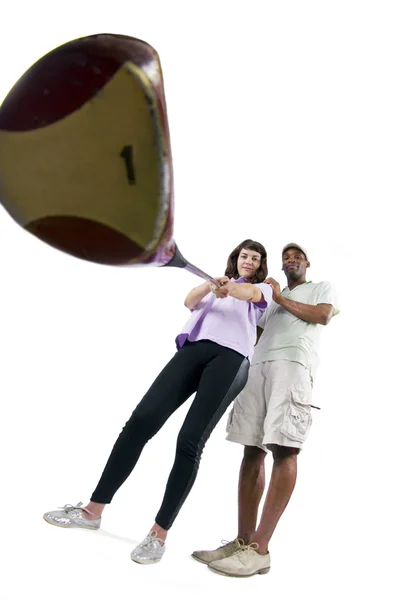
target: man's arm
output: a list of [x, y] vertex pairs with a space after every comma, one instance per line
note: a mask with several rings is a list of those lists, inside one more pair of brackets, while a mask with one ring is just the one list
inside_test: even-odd
[[298, 318], [307, 322], [324, 325], [328, 324], [334, 312], [334, 307], [330, 304], [326, 304], [322, 303], [317, 305], [312, 305], [306, 304], [292, 300], [283, 296], [280, 289], [279, 283], [270, 278], [265, 281], [273, 287], [273, 297], [274, 301], [292, 314]]
[[310, 305], [291, 300], [282, 296], [282, 301], [278, 303], [285, 309], [298, 318], [311, 323], [327, 325], [333, 315], [334, 307], [330, 304], [326, 304]]

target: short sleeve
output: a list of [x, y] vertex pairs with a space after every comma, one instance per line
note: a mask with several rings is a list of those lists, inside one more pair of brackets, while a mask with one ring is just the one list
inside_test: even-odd
[[196, 311], [201, 311], [205, 310], [208, 305], [212, 303], [215, 297], [214, 296], [210, 291], [194, 308], [190, 309], [192, 313]]
[[255, 303], [253, 303], [257, 308], [266, 309], [270, 304], [272, 300], [272, 288], [269, 284], [263, 283], [259, 283], [261, 284], [254, 284], [256, 287], [260, 289], [263, 295], [264, 299], [263, 301]]
[[334, 310], [333, 315], [339, 314], [340, 310], [339, 304], [336, 292], [332, 284], [326, 281], [322, 281], [319, 286], [317, 296], [317, 304], [329, 304], [333, 306]]

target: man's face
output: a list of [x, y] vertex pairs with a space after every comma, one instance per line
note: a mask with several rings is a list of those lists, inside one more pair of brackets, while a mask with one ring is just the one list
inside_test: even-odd
[[289, 248], [283, 253], [282, 258], [282, 269], [288, 279], [295, 281], [306, 277], [306, 270], [310, 265], [305, 256], [299, 249], [295, 248]]

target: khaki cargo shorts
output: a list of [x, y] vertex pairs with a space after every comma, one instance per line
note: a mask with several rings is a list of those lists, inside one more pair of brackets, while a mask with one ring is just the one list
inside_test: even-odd
[[302, 365], [295, 362], [283, 360], [278, 360], [251, 365], [248, 380], [245, 388], [236, 398], [228, 419], [226, 439], [235, 442], [248, 446], [256, 446], [267, 452], [267, 444], [276, 444], [288, 447], [301, 448], [308, 435], [312, 423], [311, 408], [310, 404], [311, 400], [312, 386], [309, 371]]

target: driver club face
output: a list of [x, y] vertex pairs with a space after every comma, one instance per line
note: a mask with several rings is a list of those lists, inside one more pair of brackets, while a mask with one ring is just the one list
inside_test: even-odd
[[157, 52], [145, 42], [130, 37], [110, 34], [100, 34], [72, 41], [50, 52], [32, 66], [12, 88], [0, 108], [0, 200], [7, 211], [18, 224], [45, 242], [76, 257], [98, 263], [112, 265], [167, 264], [175, 253], [175, 244], [173, 238], [173, 183], [171, 150], [161, 67]]

